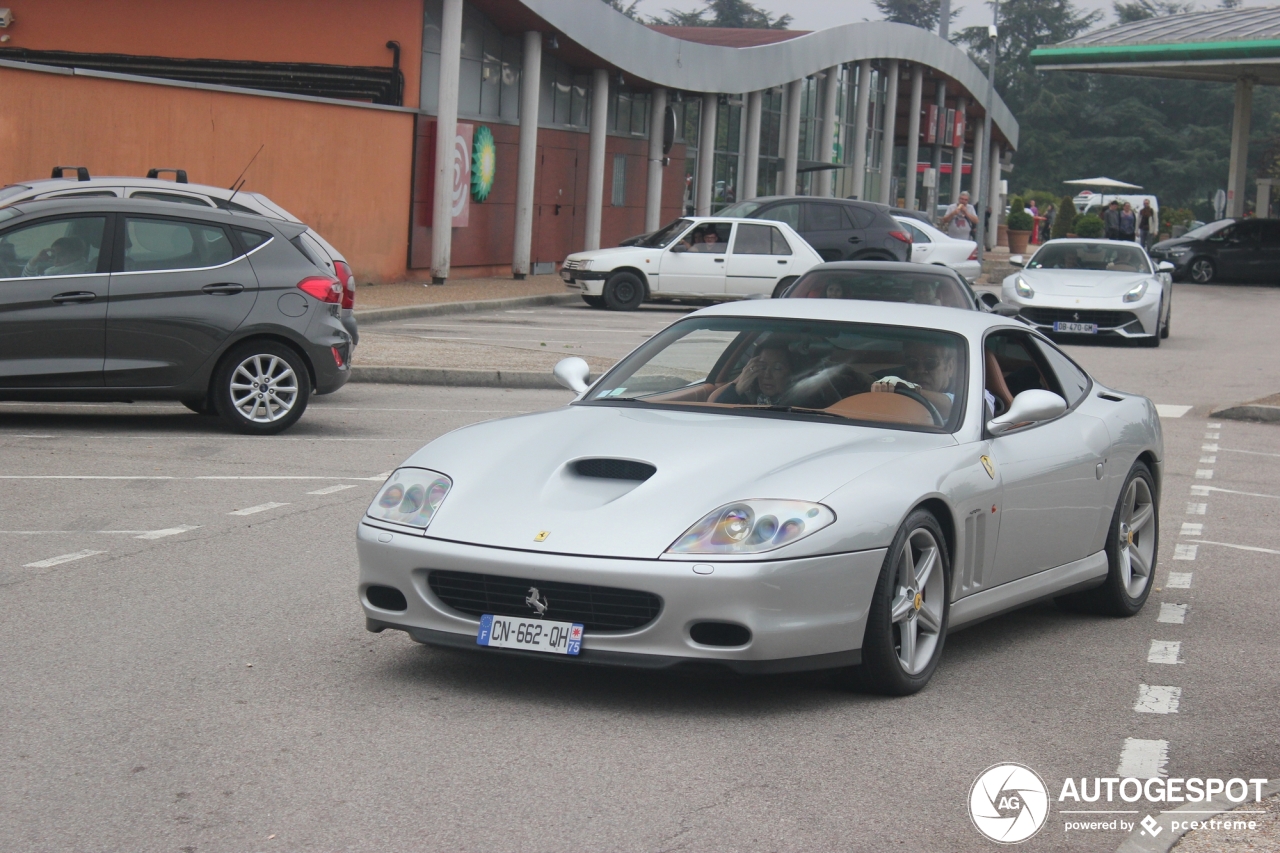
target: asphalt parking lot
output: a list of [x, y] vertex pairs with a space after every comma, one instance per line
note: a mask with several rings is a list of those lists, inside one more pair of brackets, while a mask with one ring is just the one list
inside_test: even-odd
[[[949, 637], [941, 668], [925, 692], [893, 700], [844, 692], [822, 675], [748, 679], [630, 673], [427, 649], [397, 632], [367, 634], [355, 594], [354, 527], [386, 473], [427, 440], [471, 422], [562, 405], [569, 392], [354, 384], [314, 402], [297, 427], [274, 439], [238, 437], [177, 405], [0, 405], [0, 544], [0, 662], [6, 687], [0, 695], [0, 849], [32, 851], [457, 850], [987, 850], [964, 808], [973, 777], [996, 761], [1024, 762], [1048, 781], [1161, 770], [1171, 776], [1280, 777], [1280, 645], [1275, 642], [1280, 559], [1280, 427], [1209, 419], [1209, 408], [1280, 391], [1272, 325], [1280, 290], [1178, 286], [1172, 337], [1159, 350], [1095, 345], [1069, 348], [1103, 383], [1147, 394], [1164, 407], [1166, 456], [1157, 588], [1141, 615], [1125, 620], [1078, 616], [1043, 605], [994, 619]], [[620, 315], [571, 306], [500, 317], [420, 320], [429, 338], [482, 338], [482, 346], [504, 348], [520, 337], [572, 351], [612, 358], [641, 340], [681, 314], [669, 308]], [[1064, 832], [1057, 812], [1026, 850], [1115, 850], [1121, 832]], [[572, 326], [581, 316], [594, 329], [580, 336]]]

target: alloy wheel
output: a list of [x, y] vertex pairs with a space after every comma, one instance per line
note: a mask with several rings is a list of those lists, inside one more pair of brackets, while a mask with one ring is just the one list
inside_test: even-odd
[[1135, 599], [1139, 598], [1150, 581], [1156, 543], [1156, 518], [1151, 489], [1146, 480], [1141, 477], [1134, 477], [1130, 482], [1125, 494], [1120, 513], [1119, 538], [1120, 580], [1128, 597]]
[[1200, 284], [1204, 284], [1211, 281], [1214, 275], [1214, 267], [1212, 262], [1207, 259], [1201, 258], [1193, 261], [1190, 267], [1190, 275], [1193, 281]]
[[925, 528], [917, 528], [906, 539], [896, 560], [894, 581], [895, 591], [890, 607], [890, 617], [894, 631], [894, 643], [899, 663], [904, 671], [913, 676], [929, 666], [940, 638], [946, 595], [939, 545], [933, 534]]
[[299, 396], [298, 379], [294, 371], [284, 359], [270, 354], [257, 354], [244, 359], [232, 373], [230, 387], [232, 404], [245, 419], [257, 423], [273, 423], [287, 417]]

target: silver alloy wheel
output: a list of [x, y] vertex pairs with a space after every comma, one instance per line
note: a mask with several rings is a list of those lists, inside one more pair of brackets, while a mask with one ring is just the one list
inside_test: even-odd
[[894, 643], [899, 663], [907, 674], [916, 675], [928, 667], [939, 642], [945, 602], [944, 574], [937, 540], [929, 530], [922, 527], [913, 531], [906, 539], [895, 561], [894, 594], [890, 607], [890, 616], [895, 635]]
[[1202, 284], [1208, 283], [1212, 280], [1214, 273], [1214, 267], [1210, 260], [1204, 258], [1200, 258], [1193, 261], [1190, 267], [1190, 275], [1193, 281]]
[[1149, 483], [1138, 475], [1131, 480], [1121, 506], [1118, 536], [1119, 540], [1120, 579], [1126, 593], [1131, 598], [1136, 599], [1141, 596], [1150, 579], [1156, 544], [1156, 515]]
[[285, 360], [275, 355], [267, 354], [257, 354], [244, 359], [231, 374], [230, 391], [232, 404], [245, 419], [257, 423], [272, 423], [280, 420], [289, 414], [297, 400], [299, 392], [297, 376]]

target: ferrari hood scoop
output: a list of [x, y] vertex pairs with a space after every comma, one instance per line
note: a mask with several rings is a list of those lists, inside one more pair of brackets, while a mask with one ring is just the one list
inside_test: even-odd
[[577, 460], [572, 466], [576, 474], [582, 477], [641, 482], [646, 481], [656, 473], [657, 469], [653, 464], [632, 460], [609, 458], [588, 458]]

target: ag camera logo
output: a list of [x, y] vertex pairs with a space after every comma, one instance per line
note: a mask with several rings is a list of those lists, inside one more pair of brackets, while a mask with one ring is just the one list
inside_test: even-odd
[[979, 832], [990, 840], [1004, 844], [1015, 844], [1028, 840], [1039, 832], [1046, 823], [1049, 811], [1049, 798], [1045, 783], [1036, 772], [1025, 766], [1013, 763], [1004, 763], [991, 766], [976, 778], [970, 790], [969, 811], [972, 822]]

